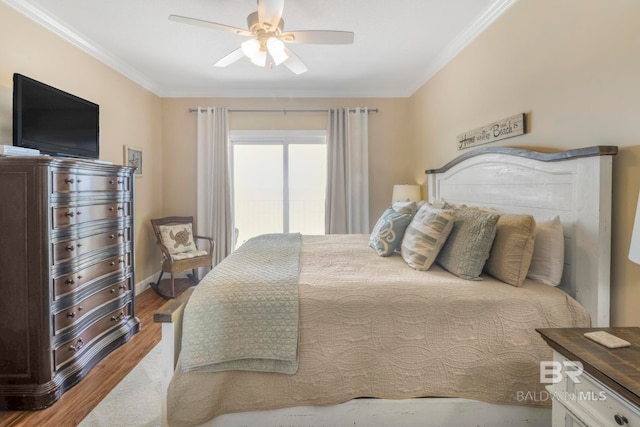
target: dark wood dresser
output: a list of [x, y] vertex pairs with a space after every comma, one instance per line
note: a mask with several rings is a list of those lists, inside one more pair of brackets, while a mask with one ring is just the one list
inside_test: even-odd
[[0, 410], [34, 410], [50, 406], [67, 390], [82, 379], [98, 361], [131, 338], [139, 329], [139, 321], [135, 316], [134, 282], [133, 195], [134, 185], [133, 168], [49, 157], [0, 157]]

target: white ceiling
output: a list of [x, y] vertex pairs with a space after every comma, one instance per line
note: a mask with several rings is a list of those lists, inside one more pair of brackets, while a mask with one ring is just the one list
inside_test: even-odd
[[305, 73], [297, 76], [281, 65], [272, 69], [257, 67], [244, 58], [225, 68], [213, 68], [213, 63], [238, 47], [245, 38], [234, 34], [168, 21], [168, 15], [175, 14], [207, 20], [246, 29], [246, 16], [257, 9], [256, 0], [2, 0], [161, 97], [408, 97], [517, 0], [288, 0], [284, 7], [285, 30], [338, 30], [355, 32], [354, 45], [288, 45], [310, 69]]

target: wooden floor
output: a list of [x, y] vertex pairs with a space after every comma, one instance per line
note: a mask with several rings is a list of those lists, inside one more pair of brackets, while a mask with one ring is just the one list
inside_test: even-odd
[[0, 412], [0, 427], [22, 427], [45, 426], [68, 427], [77, 426], [83, 419], [139, 362], [153, 348], [160, 342], [161, 334], [161, 324], [153, 322], [153, 313], [166, 301], [150, 289], [143, 292], [136, 297], [136, 313], [141, 322], [141, 331], [133, 336], [129, 342], [117, 349], [97, 364], [82, 381], [68, 391], [51, 407], [38, 411], [16, 411]]

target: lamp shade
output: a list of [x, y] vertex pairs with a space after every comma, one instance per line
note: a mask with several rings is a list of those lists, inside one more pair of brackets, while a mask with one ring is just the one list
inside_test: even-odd
[[392, 203], [400, 201], [417, 201], [421, 200], [421, 193], [419, 185], [410, 185], [394, 185], [393, 189], [392, 198]]
[[640, 196], [639, 194], [637, 207], [635, 213], [635, 217], [630, 246], [629, 253], [629, 259], [635, 263], [640, 264]]

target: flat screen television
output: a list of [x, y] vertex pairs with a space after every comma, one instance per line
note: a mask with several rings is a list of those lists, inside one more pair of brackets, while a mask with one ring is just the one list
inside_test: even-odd
[[13, 79], [14, 83], [13, 96], [13, 146], [37, 149], [42, 153], [57, 156], [73, 157], [95, 159], [99, 159], [99, 105], [50, 86], [15, 72]]

